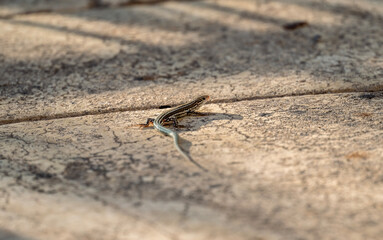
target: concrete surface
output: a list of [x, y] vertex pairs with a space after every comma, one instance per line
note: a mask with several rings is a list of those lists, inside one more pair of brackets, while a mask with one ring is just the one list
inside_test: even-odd
[[[380, 239], [383, 234], [383, 50], [383, 2], [370, 0], [360, 1], [281, 1], [219, 0], [213, 1], [169, 2], [159, 4], [95, 7], [90, 5], [75, 7], [69, 11], [56, 7], [45, 13], [31, 11], [21, 4], [17, 4], [19, 11], [0, 18], [0, 239], [34, 240], [51, 239], [305, 239]], [[206, 174], [180, 156], [169, 138], [149, 129], [140, 130], [131, 126], [145, 121], [161, 112], [160, 106], [177, 104], [191, 99], [200, 94], [209, 94], [213, 100], [200, 110], [212, 115], [186, 118], [180, 123], [189, 127], [177, 130], [184, 140], [182, 144], [198, 162], [209, 170]], [[282, 25], [295, 21], [307, 21], [309, 26], [291, 31], [283, 30]], [[36, 1], [48, 9], [52, 1]], [[10, 5], [5, 0], [0, 7], [0, 13]]]

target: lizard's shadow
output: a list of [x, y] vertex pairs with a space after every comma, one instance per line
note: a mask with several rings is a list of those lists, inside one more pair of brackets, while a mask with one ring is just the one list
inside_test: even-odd
[[[179, 127], [167, 126], [170, 128], [174, 130], [178, 133], [186, 132], [191, 131], [196, 131], [202, 127], [203, 126], [213, 121], [220, 120], [241, 120], [244, 118], [240, 115], [236, 114], [222, 113], [218, 113], [211, 112], [207, 113], [202, 113], [205, 115], [201, 116], [195, 116], [191, 115], [191, 116], [181, 120], [180, 123], [184, 127]], [[189, 141], [180, 136], [180, 144], [185, 151], [189, 153], [191, 151], [189, 151], [193, 143]]]
[[192, 131], [196, 131], [202, 127], [202, 126], [206, 125], [211, 122], [219, 120], [241, 120], [244, 118], [240, 115], [236, 114], [222, 113], [218, 113], [210, 112], [208, 113], [201, 113], [205, 115], [199, 116], [200, 115], [192, 116], [194, 115], [189, 116], [184, 119], [180, 120], [180, 124], [184, 127], [178, 127], [168, 126], [168, 127], [173, 129], [180, 133], [183, 132]]

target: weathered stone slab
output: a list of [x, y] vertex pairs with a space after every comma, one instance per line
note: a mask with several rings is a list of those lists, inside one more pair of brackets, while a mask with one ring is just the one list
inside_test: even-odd
[[182, 142], [195, 160], [210, 170], [206, 174], [181, 157], [174, 147], [171, 139], [150, 129], [140, 130], [128, 126], [144, 122], [146, 118], [156, 116], [161, 110], [135, 111], [3, 125], [0, 129], [1, 177], [0, 186], [0, 227], [6, 233], [34, 239], [87, 239], [288, 239], [380, 239], [382, 235], [383, 209], [383, 95], [379, 93], [358, 93], [354, 94], [327, 94], [312, 96], [289, 97], [207, 105], [201, 110], [215, 114], [208, 116], [184, 119], [181, 123], [190, 127], [178, 130], [183, 138], [190, 142]]
[[[342, 2], [320, 1], [238, 1], [226, 0], [222, 1], [170, 2], [161, 5], [87, 10], [75, 12], [26, 15], [0, 21], [0, 119], [1, 123], [24, 121], [29, 119], [52, 118], [133, 109], [146, 109], [156, 106], [179, 103], [202, 93], [214, 93], [214, 98], [220, 100], [332, 92], [375, 91], [382, 89], [383, 66], [382, 57], [382, 16], [378, 10], [373, 11], [371, 6], [382, 6], [381, 2], [365, 1], [361, 4], [347, 4]], [[308, 22], [310, 26], [291, 31], [282, 29], [283, 24], [299, 20]]]

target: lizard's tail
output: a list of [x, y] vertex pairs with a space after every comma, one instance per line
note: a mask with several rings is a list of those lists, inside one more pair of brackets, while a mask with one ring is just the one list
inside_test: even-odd
[[174, 144], [176, 148], [184, 157], [202, 170], [207, 172], [208, 170], [201, 165], [197, 162], [192, 159], [180, 146], [179, 143], [179, 137], [177, 133], [172, 133], [174, 134], [171, 134], [174, 140]]

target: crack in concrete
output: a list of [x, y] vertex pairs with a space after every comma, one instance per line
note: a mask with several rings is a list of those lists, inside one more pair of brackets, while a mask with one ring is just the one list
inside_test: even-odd
[[[51, 115], [38, 115], [12, 119], [6, 119], [0, 120], [0, 125], [6, 125], [24, 122], [42, 121], [78, 117], [98, 115], [121, 112], [136, 111], [148, 110], [155, 109], [159, 109], [162, 105], [148, 105], [150, 106], [137, 107], [133, 108], [125, 107], [105, 109], [100, 109], [90, 110], [79, 112], [60, 113]], [[236, 102], [257, 100], [270, 99], [276, 99], [286, 97], [295, 97], [315, 95], [339, 94], [354, 93], [378, 93], [383, 92], [383, 84], [378, 86], [373, 86], [365, 88], [360, 90], [353, 89], [323, 90], [313, 91], [309, 93], [297, 93], [276, 95], [268, 96], [269, 95], [259, 96], [255, 96], [239, 98], [233, 99], [234, 98], [226, 99], [220, 99], [212, 100], [206, 104], [228, 103], [232, 103]]]

